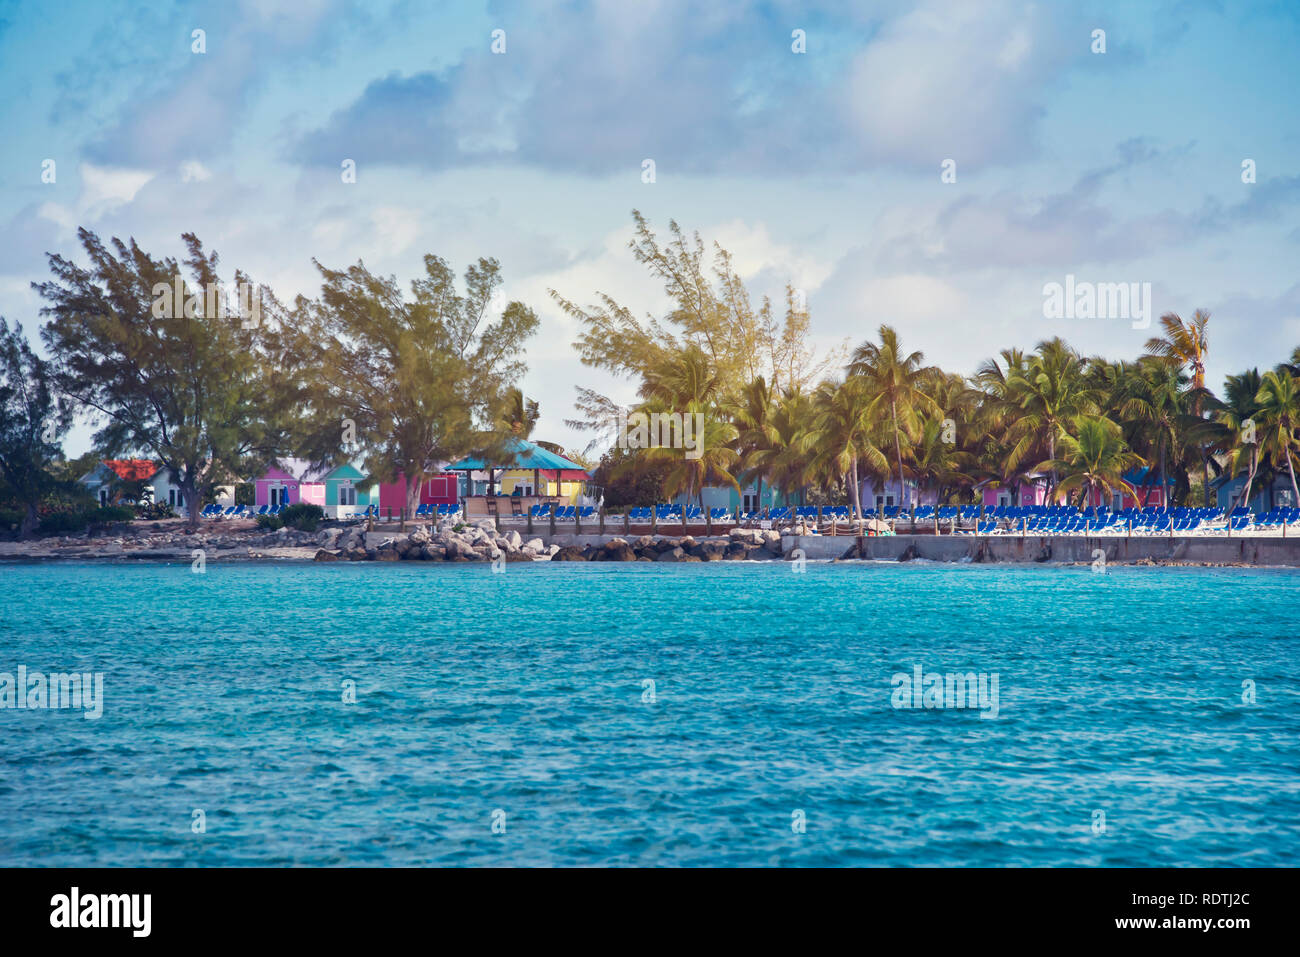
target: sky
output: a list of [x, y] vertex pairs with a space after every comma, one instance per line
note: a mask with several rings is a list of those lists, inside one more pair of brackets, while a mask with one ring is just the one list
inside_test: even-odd
[[[313, 258], [335, 269], [358, 261], [409, 284], [432, 252], [461, 270], [482, 255], [500, 260], [506, 296], [528, 304], [540, 317], [523, 389], [542, 406], [534, 436], [580, 450], [587, 438], [565, 426], [579, 385], [631, 402], [635, 384], [581, 365], [572, 346], [581, 330], [547, 295], [550, 288], [581, 304], [607, 293], [639, 315], [664, 315], [668, 302], [628, 249], [634, 208], [665, 233], [670, 219], [731, 251], [755, 298], [780, 295], [786, 281], [804, 291], [818, 348], [860, 343], [888, 323], [930, 362], [968, 375], [987, 357], [1059, 335], [1086, 353], [1133, 359], [1154, 330], [1129, 317], [1046, 316], [1044, 287], [1052, 283], [1149, 283], [1151, 314], [1211, 312], [1209, 380], [1284, 360], [1300, 338], [1300, 3], [1128, 2], [762, 2], [376, 2], [229, 0], [219, 3], [68, 2], [0, 2], [0, 313], [36, 339], [42, 303], [30, 283], [48, 278], [47, 252], [80, 259], [76, 228], [137, 241], [154, 256], [182, 256], [185, 231], [285, 300], [320, 289]], [[64, 441], [70, 455], [87, 451], [93, 429], [81, 422]]]

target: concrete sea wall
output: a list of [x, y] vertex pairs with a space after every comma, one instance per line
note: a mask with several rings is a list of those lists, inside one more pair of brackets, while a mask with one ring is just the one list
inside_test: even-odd
[[1274, 566], [1300, 566], [1300, 538], [1236, 536], [1232, 537], [1150, 536], [1117, 537], [1059, 536], [1055, 537], [1025, 536], [900, 535], [862, 538], [819, 536], [786, 537], [783, 542], [787, 556], [794, 547], [802, 548], [809, 559], [841, 558], [856, 544], [861, 542], [861, 557], [874, 560], [925, 559], [942, 562], [1094, 562], [1096, 549], [1103, 550], [1107, 563], [1172, 562]]

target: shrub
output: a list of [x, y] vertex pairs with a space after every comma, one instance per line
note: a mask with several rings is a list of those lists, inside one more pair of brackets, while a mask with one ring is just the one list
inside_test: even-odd
[[279, 515], [260, 514], [255, 517], [256, 525], [260, 528], [274, 531], [283, 527], [284, 523]]
[[39, 530], [45, 533], [52, 533], [80, 531], [86, 528], [89, 523], [89, 519], [86, 512], [74, 511], [56, 511], [40, 515]]
[[175, 512], [165, 501], [145, 504], [139, 504], [135, 506], [135, 515], [142, 520], [160, 520], [175, 517]]
[[284, 524], [300, 531], [316, 531], [324, 516], [324, 510], [318, 505], [303, 503], [299, 503], [286, 507], [277, 517], [281, 519]]
[[15, 509], [0, 508], [0, 529], [11, 532], [16, 532], [20, 526], [23, 518], [23, 512]]
[[101, 526], [114, 523], [131, 522], [136, 516], [136, 510], [130, 506], [106, 506], [81, 509], [66, 509], [45, 513], [40, 516], [38, 530], [43, 533], [64, 533], [84, 530], [89, 526]]

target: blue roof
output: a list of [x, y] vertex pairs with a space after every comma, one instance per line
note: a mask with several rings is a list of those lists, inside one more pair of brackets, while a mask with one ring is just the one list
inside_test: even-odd
[[536, 469], [550, 471], [579, 471], [586, 474], [586, 470], [583, 466], [533, 443], [519, 438], [515, 437], [505, 441], [506, 454], [502, 456], [500, 461], [487, 462], [481, 457], [467, 457], [447, 467], [448, 470], [467, 471], [485, 471], [491, 468], [524, 469]]
[[[1130, 470], [1123, 475], [1124, 480], [1133, 485], [1141, 487], [1147, 484], [1147, 477], [1151, 470], [1149, 467], [1141, 467]], [[1172, 486], [1177, 484], [1176, 478], [1172, 476], [1166, 476], [1164, 480], [1163, 484], [1167, 486]], [[1156, 484], [1153, 480], [1151, 484]]]

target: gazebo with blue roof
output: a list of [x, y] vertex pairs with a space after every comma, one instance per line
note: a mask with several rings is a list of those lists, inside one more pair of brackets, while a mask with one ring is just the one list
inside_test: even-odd
[[[501, 454], [489, 459], [477, 456], [466, 457], [447, 467], [446, 471], [471, 473], [488, 472], [487, 496], [466, 496], [466, 507], [472, 499], [484, 499], [486, 515], [495, 510], [487, 505], [486, 499], [494, 499], [499, 494], [510, 497], [523, 509], [545, 501], [555, 501], [563, 497], [576, 498], [577, 492], [565, 492], [565, 485], [580, 485], [590, 480], [591, 475], [583, 466], [555, 452], [516, 436], [506, 440]], [[496, 491], [498, 470], [502, 471], [500, 491]]]

